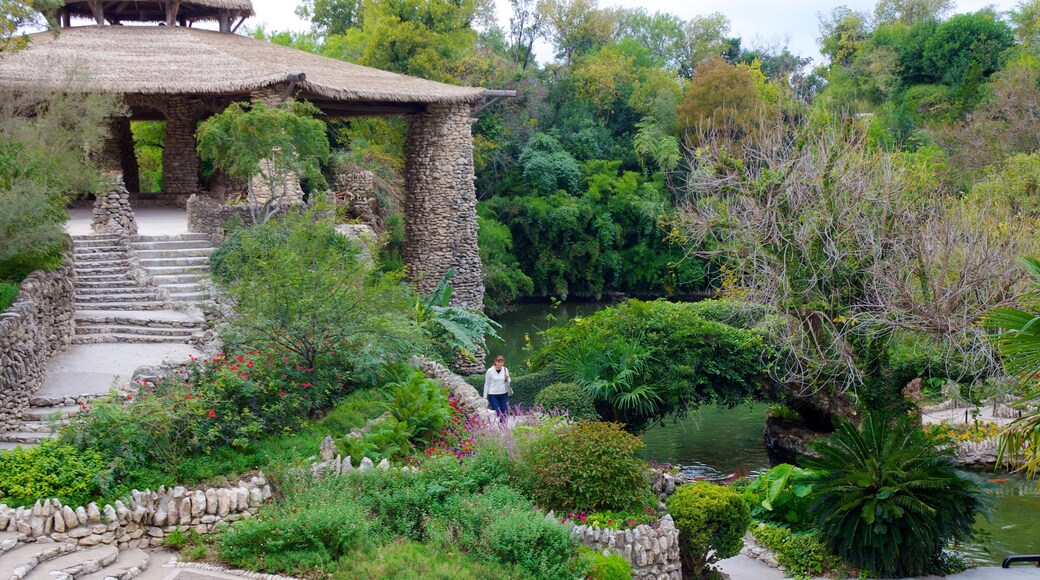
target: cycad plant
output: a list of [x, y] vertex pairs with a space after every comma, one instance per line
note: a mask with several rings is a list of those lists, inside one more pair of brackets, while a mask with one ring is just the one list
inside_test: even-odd
[[823, 472], [814, 485], [811, 513], [816, 517], [820, 532], [832, 551], [856, 566], [886, 578], [920, 575], [941, 571], [944, 546], [969, 537], [977, 515], [987, 511], [988, 499], [976, 482], [958, 471], [952, 449], [929, 436], [909, 417], [874, 414], [865, 417], [860, 427], [845, 419], [838, 419], [837, 430], [830, 436], [811, 445], [817, 456], [805, 459], [806, 466]]
[[662, 401], [655, 387], [643, 381], [649, 358], [648, 352], [636, 341], [613, 339], [600, 335], [587, 337], [568, 346], [561, 354], [558, 361], [558, 369], [561, 375], [584, 388], [597, 405], [597, 409], [605, 420], [625, 422], [631, 429], [645, 423], [644, 418], [653, 414]]
[[[1003, 308], [992, 311], [987, 317], [987, 326], [1000, 331], [994, 338], [1007, 371], [1017, 377], [1019, 381], [1030, 393], [1017, 403], [1020, 408], [1034, 410], [1011, 422], [1002, 433], [997, 463], [1007, 462], [1026, 471], [1029, 477], [1034, 477], [1040, 467], [1040, 411], [1035, 410], [1040, 402], [1040, 391], [1037, 380], [1040, 375], [1040, 314], [1012, 308]], [[1040, 260], [1026, 257], [1021, 260], [1024, 267], [1037, 281], [1040, 290]]]

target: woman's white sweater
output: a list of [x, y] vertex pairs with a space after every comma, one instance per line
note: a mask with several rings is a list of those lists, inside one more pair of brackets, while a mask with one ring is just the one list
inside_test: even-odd
[[493, 366], [486, 371], [483, 392], [484, 399], [489, 395], [499, 395], [508, 393], [508, 388], [507, 383], [510, 379], [508, 369], [503, 366], [502, 371], [497, 371]]

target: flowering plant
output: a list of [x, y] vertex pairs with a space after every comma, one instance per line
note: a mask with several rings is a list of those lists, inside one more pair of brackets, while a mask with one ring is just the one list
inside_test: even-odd
[[1000, 435], [1001, 428], [996, 422], [988, 421], [975, 421], [968, 424], [952, 424], [945, 422], [930, 424], [925, 427], [925, 432], [930, 435], [952, 444], [964, 442], [980, 442], [996, 438]]

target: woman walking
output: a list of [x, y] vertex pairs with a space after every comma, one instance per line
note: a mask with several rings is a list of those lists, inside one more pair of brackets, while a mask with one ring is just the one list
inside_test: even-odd
[[486, 371], [483, 392], [483, 396], [489, 401], [490, 409], [494, 411], [502, 418], [508, 411], [509, 396], [512, 392], [509, 371], [504, 365], [504, 359], [503, 355], [497, 355], [492, 366]]

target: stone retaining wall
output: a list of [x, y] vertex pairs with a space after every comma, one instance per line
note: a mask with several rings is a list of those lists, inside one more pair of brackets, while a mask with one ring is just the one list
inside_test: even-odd
[[42, 386], [46, 373], [47, 357], [63, 352], [70, 344], [74, 331], [73, 315], [75, 274], [71, 265], [66, 265], [56, 270], [48, 272], [36, 271], [22, 282], [19, 293], [13, 305], [0, 315], [0, 431], [12, 430], [20, 420], [22, 412], [28, 407], [31, 395]]
[[571, 534], [583, 545], [599, 551], [607, 550], [623, 555], [633, 566], [633, 579], [681, 580], [682, 576], [679, 548], [679, 533], [670, 515], [666, 515], [653, 526], [643, 524], [629, 530], [614, 530], [582, 525], [572, 525]]
[[156, 547], [162, 545], [165, 536], [177, 529], [184, 530], [191, 528], [202, 534], [211, 532], [216, 524], [223, 521], [232, 522], [256, 515], [257, 509], [272, 496], [271, 487], [263, 476], [256, 476], [235, 486], [192, 490], [181, 487], [167, 489], [161, 486], [157, 492], [132, 490], [129, 506], [118, 500], [113, 505], [98, 506], [94, 503], [74, 508], [63, 505], [56, 499], [38, 501], [30, 508], [11, 508], [0, 503], [0, 531], [21, 533], [23, 542], [68, 542], [87, 547], [103, 544], [116, 546], [120, 549]]
[[138, 233], [135, 217], [129, 201], [130, 196], [123, 182], [121, 174], [114, 177], [115, 182], [111, 190], [106, 193], [98, 194], [94, 203], [91, 228], [96, 234], [110, 234], [133, 235]]
[[189, 232], [206, 234], [210, 235], [215, 243], [222, 241], [226, 234], [223, 224], [236, 215], [246, 224], [253, 223], [249, 205], [227, 206], [214, 199], [196, 194], [189, 197], [186, 205], [187, 215], [187, 227]]
[[452, 396], [458, 403], [461, 411], [468, 415], [481, 415], [488, 413], [489, 403], [474, 387], [470, 385], [460, 376], [454, 373], [436, 361], [423, 358], [418, 358], [416, 362], [427, 378], [438, 380], [451, 391]]

